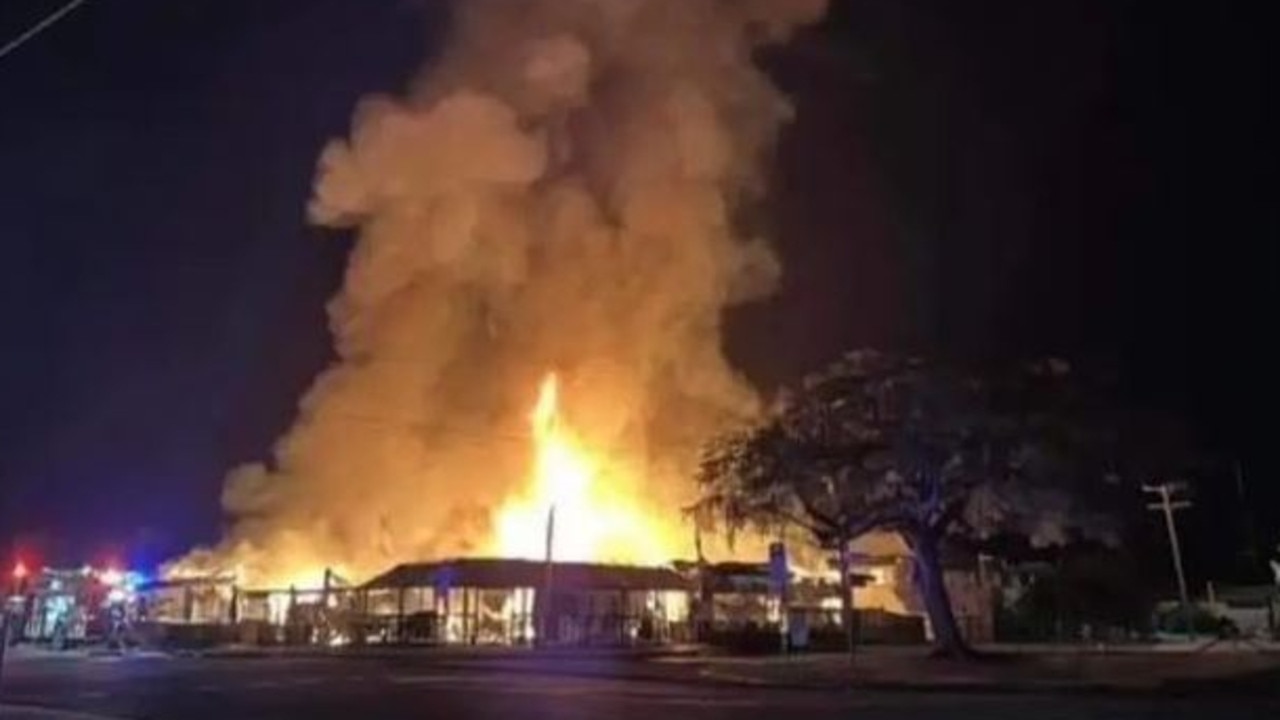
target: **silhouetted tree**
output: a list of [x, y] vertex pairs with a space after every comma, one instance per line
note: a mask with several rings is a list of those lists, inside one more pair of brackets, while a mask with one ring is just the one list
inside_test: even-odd
[[[1107, 440], [1085, 421], [1090, 409], [1068, 390], [1069, 366], [1058, 360], [1043, 361], [991, 381], [910, 358], [857, 350], [806, 379], [799, 389], [783, 393], [764, 423], [716, 439], [707, 447], [698, 473], [703, 495], [695, 511], [732, 529], [787, 521], [807, 529], [818, 543], [840, 551], [842, 576], [848, 577], [848, 543], [872, 530], [897, 532], [913, 552], [916, 582], [940, 652], [963, 657], [971, 654], [957, 626], [943, 578], [941, 547], [945, 536], [989, 536], [1000, 531], [1024, 534], [1037, 544], [1062, 543], [1074, 532], [1105, 538], [1112, 529], [1106, 516], [1090, 510], [1083, 500], [1106, 479]], [[851, 626], [852, 612], [847, 584], [843, 596], [846, 628]]]

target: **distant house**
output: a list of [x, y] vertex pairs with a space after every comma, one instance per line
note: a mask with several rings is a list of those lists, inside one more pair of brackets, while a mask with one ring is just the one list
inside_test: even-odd
[[1280, 631], [1280, 593], [1275, 585], [1253, 585], [1249, 586], [1219, 586], [1214, 588], [1213, 597], [1203, 605], [1212, 615], [1228, 620], [1242, 637], [1275, 638]]
[[[855, 591], [856, 605], [862, 609], [877, 609], [891, 614], [916, 616], [924, 619], [926, 636], [932, 640], [932, 634], [915, 578], [912, 553], [900, 536], [891, 532], [868, 536], [855, 544], [854, 572], [870, 575], [873, 581]], [[994, 612], [997, 589], [996, 579], [986, 572], [981, 559], [975, 554], [952, 550], [943, 551], [944, 579], [957, 621], [966, 639], [972, 643], [991, 642], [994, 637]]]
[[[931, 638], [931, 631], [915, 585], [912, 554], [900, 537], [889, 532], [864, 536], [853, 544], [851, 572], [859, 579], [853, 592], [853, 604], [858, 611], [859, 639], [865, 642], [901, 642]], [[707, 612], [702, 621], [719, 630], [756, 626], [775, 625], [781, 621], [781, 609], [770, 581], [769, 568], [763, 563], [724, 562], [707, 565], [703, 604]], [[994, 637], [994, 583], [985, 576], [976, 557], [968, 559], [959, 553], [946, 555], [945, 579], [959, 624], [970, 642], [988, 642]], [[819, 555], [810, 569], [793, 568], [791, 595], [788, 604], [790, 612], [804, 614], [806, 624], [818, 630], [836, 628], [840, 626], [840, 588], [835, 559]]]

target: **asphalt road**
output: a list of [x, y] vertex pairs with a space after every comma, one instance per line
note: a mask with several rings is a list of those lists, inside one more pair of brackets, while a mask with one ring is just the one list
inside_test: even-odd
[[444, 663], [357, 659], [212, 659], [149, 657], [29, 659], [7, 665], [0, 691], [0, 717], [23, 718], [21, 707], [56, 708], [104, 717], [164, 720], [291, 718], [449, 719], [490, 718], [594, 718], [660, 720], [688, 718], [805, 718], [907, 719], [973, 717], [1051, 720], [1058, 718], [1268, 718], [1280, 717], [1280, 704], [1252, 699], [1178, 699], [917, 693], [827, 692], [721, 686], [694, 681], [662, 680], [618, 666], [612, 677], [586, 677], [518, 671], [476, 664], [463, 668]]

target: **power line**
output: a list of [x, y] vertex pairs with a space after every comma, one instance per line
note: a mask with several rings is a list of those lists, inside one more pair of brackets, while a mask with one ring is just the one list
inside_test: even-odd
[[70, 1], [0, 48], [0, 59], [2, 59], [55, 24], [87, 1], [88, 0], [70, 0]]

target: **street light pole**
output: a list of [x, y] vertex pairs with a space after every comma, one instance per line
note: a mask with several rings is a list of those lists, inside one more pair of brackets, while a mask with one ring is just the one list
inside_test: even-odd
[[1147, 504], [1147, 509], [1163, 513], [1164, 517], [1183, 611], [1189, 638], [1195, 639], [1193, 615], [1184, 572], [1178, 535], [1174, 515], [1175, 511], [1188, 508], [1192, 505], [1189, 501], [1174, 499], [1174, 494], [1182, 490], [1183, 486], [1178, 483], [1162, 483], [1157, 485], [1143, 485], [1141, 491], [1159, 496], [1159, 501]]

